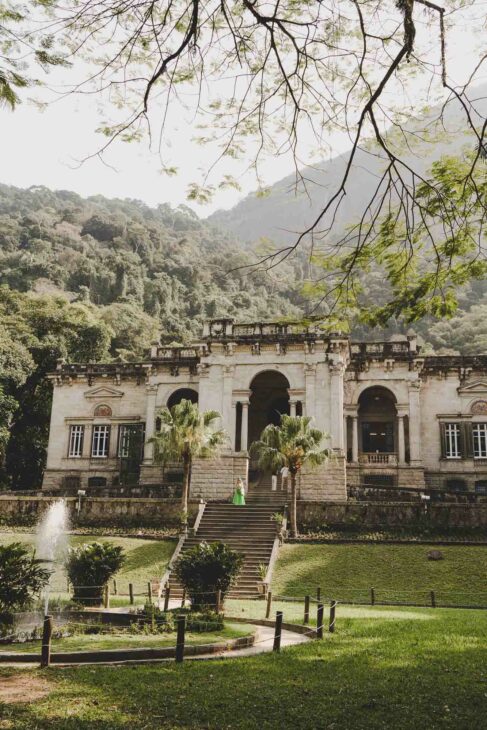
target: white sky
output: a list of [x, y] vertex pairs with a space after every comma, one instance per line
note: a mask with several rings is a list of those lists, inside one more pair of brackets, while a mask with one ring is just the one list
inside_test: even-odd
[[[178, 166], [178, 176], [170, 177], [160, 174], [161, 162], [158, 154], [149, 150], [146, 142], [125, 144], [117, 142], [105, 159], [115, 170], [95, 158], [78, 165], [78, 161], [98, 148], [103, 138], [94, 132], [102, 117], [93, 97], [68, 97], [50, 106], [43, 112], [27, 102], [23, 103], [13, 112], [0, 108], [0, 182], [21, 187], [44, 185], [53, 189], [70, 189], [84, 196], [102, 194], [108, 197], [125, 197], [141, 199], [151, 205], [167, 202], [175, 206], [186, 202], [187, 188], [215, 158], [215, 150], [208, 146], [200, 146], [190, 140], [194, 132], [190, 118], [172, 122], [171, 148], [169, 152], [171, 163]], [[474, 49], [478, 52], [478, 38], [474, 41], [473, 34], [468, 27], [463, 27], [450, 38], [448, 46], [450, 67], [455, 67], [456, 81], [460, 82], [471, 67]], [[205, 206], [191, 205], [200, 215], [206, 215], [218, 208], [232, 207], [242, 196], [257, 188], [254, 173], [242, 173], [239, 181], [243, 191], [227, 190], [218, 192], [211, 204]], [[292, 171], [292, 162], [288, 157], [271, 159], [262, 169], [265, 184], [272, 184]], [[348, 146], [344, 139], [335, 138], [334, 151], [337, 155]], [[477, 9], [482, 5], [482, 16], [486, 7], [482, 1]]]

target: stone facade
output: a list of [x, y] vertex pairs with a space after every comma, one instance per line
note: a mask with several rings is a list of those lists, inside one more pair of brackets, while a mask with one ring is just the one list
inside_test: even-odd
[[[156, 428], [159, 409], [186, 397], [199, 402], [200, 409], [219, 411], [228, 442], [217, 460], [195, 463], [192, 475], [192, 497], [207, 499], [228, 499], [238, 476], [255, 480], [255, 465], [249, 463], [248, 447], [268, 422], [277, 422], [281, 412], [311, 416], [315, 426], [324, 432], [333, 456], [323, 468], [303, 472], [299, 486], [301, 499], [311, 501], [346, 501], [346, 484], [384, 487], [487, 492], [487, 357], [442, 357], [422, 356], [414, 337], [399, 337], [387, 342], [352, 342], [342, 334], [326, 334], [318, 329], [282, 324], [237, 324], [230, 320], [215, 320], [206, 325], [201, 340], [190, 347], [170, 348], [154, 344], [146, 361], [140, 363], [68, 364], [61, 362], [50, 376], [54, 390], [47, 464], [42, 488], [53, 491], [123, 486], [129, 475], [141, 484], [161, 485], [167, 477], [155, 462], [151, 440]], [[128, 453], [133, 434], [139, 434], [141, 451], [134, 467], [134, 453]]]

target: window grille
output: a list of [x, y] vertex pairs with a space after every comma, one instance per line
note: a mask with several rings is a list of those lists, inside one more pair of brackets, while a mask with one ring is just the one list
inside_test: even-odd
[[446, 452], [446, 458], [451, 459], [456, 459], [461, 458], [460, 433], [460, 425], [457, 423], [447, 423], [445, 426]]
[[92, 450], [91, 454], [93, 458], [99, 458], [108, 457], [109, 449], [110, 425], [98, 425], [93, 427]]
[[473, 425], [472, 429], [473, 441], [473, 454], [475, 459], [487, 459], [487, 423], [478, 423]]
[[68, 456], [71, 458], [77, 458], [81, 457], [83, 452], [84, 432], [84, 425], [71, 425], [70, 428], [69, 441]]

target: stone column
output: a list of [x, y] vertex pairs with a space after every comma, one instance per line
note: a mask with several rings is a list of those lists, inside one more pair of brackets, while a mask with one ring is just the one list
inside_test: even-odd
[[311, 363], [305, 364], [305, 391], [306, 417], [315, 418], [315, 394], [316, 372], [316, 365]]
[[345, 367], [343, 361], [337, 360], [330, 362], [329, 368], [330, 374], [330, 414], [331, 436], [331, 445], [333, 449], [342, 452], [344, 448], [343, 427], [343, 378]]
[[348, 417], [349, 416], [345, 415], [343, 421], [343, 441], [344, 447], [343, 445], [345, 457], [347, 457], [348, 449], [348, 427], [347, 429], [348, 423]]
[[222, 427], [228, 435], [231, 450], [235, 451], [235, 440], [236, 418], [235, 403], [232, 402], [232, 393], [234, 369], [236, 369], [232, 366], [225, 366], [223, 369], [223, 389], [222, 408], [221, 421]]
[[153, 464], [154, 449], [154, 445], [148, 441], [154, 436], [155, 430], [155, 413], [156, 407], [157, 385], [150, 385], [146, 387], [146, 405], [145, 428], [144, 456], [143, 463], [146, 464]]
[[420, 396], [420, 391], [421, 381], [417, 380], [409, 383], [409, 434], [410, 462], [411, 466], [420, 466], [422, 461], [421, 446], [421, 419]]
[[231, 410], [230, 425], [228, 433], [229, 433], [229, 437], [232, 451], [236, 451], [236, 425], [237, 413], [236, 409], [237, 403], [233, 401], [231, 404]]
[[405, 413], [398, 413], [397, 417], [398, 431], [398, 461], [400, 465], [405, 465], [405, 438], [404, 421]]
[[296, 415], [296, 408], [297, 404], [295, 400], [291, 400], [290, 403], [290, 415], [293, 417], [297, 416]]
[[358, 415], [353, 415], [352, 418], [352, 462], [356, 464], [359, 460], [358, 435]]
[[241, 451], [247, 451], [248, 445], [248, 417], [249, 401], [242, 401], [242, 413], [241, 436]]

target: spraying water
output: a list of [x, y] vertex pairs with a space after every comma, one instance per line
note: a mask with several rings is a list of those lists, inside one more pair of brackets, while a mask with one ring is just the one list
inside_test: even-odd
[[[68, 542], [67, 532], [69, 524], [67, 506], [65, 500], [62, 499], [51, 504], [47, 511], [40, 521], [37, 528], [37, 556], [45, 561], [50, 563], [53, 570], [64, 558], [67, 552]], [[54, 576], [53, 572], [48, 583], [45, 588], [43, 594], [45, 615], [48, 615], [49, 598]]]

